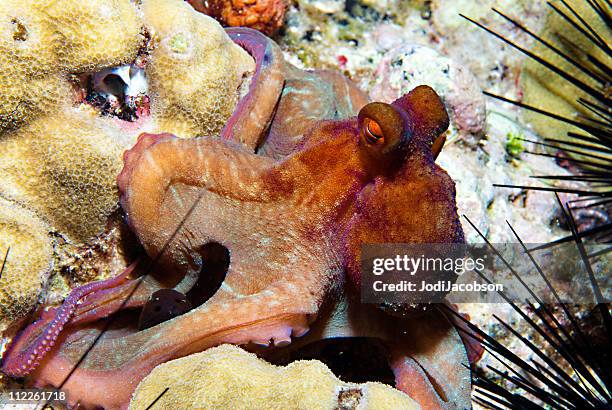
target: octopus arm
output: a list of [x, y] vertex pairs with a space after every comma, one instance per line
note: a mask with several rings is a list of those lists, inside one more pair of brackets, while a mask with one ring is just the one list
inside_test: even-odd
[[[230, 144], [211, 138], [200, 138], [188, 140], [181, 140], [169, 134], [152, 135], [143, 133], [136, 145], [124, 155], [125, 167], [117, 179], [123, 207], [133, 228], [145, 246], [149, 243], [148, 238], [156, 237], [166, 241], [202, 194], [201, 189], [239, 201], [255, 201], [266, 202], [269, 191], [263, 186], [262, 177], [272, 164], [272, 160], [250, 154], [238, 146], [229, 147]], [[163, 224], [169, 220], [159, 213], [163, 207], [176, 217], [174, 225]], [[194, 188], [179, 191], [178, 186]], [[148, 254], [155, 258], [156, 252]]]
[[[264, 345], [284, 346], [290, 343], [293, 337], [300, 337], [306, 333], [321, 304], [321, 287], [328, 287], [331, 280], [322, 280], [322, 267], [305, 259], [299, 261], [309, 273], [312, 269], [320, 274], [303, 275], [304, 283], [300, 285], [288, 284], [286, 280], [278, 280], [248, 295], [240, 273], [249, 266], [238, 265], [228, 273], [226, 286], [205, 304], [184, 315], [142, 331], [118, 335], [111, 332], [105, 333], [63, 387], [72, 403], [79, 401], [84, 408], [96, 408], [100, 406], [110, 409], [125, 408], [136, 384], [158, 364], [224, 343], [241, 344], [254, 343]], [[60, 385], [83, 354], [91, 346], [99, 328], [99, 324], [73, 328], [60, 335], [57, 344], [59, 348], [52, 351], [30, 377], [36, 386]], [[289, 272], [297, 277], [301, 272]], [[163, 333], [173, 337], [160, 337]], [[289, 274], [283, 269], [283, 275]]]
[[259, 145], [274, 116], [274, 112], [283, 89], [285, 78], [283, 68], [286, 64], [279, 46], [269, 38], [257, 31], [249, 28], [226, 28], [227, 33], [233, 41], [245, 49], [256, 60], [256, 70], [252, 77], [248, 92], [239, 102], [233, 114], [227, 122], [221, 133], [221, 138], [238, 142], [253, 150]]

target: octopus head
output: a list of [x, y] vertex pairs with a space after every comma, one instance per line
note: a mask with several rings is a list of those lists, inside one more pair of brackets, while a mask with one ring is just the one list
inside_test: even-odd
[[350, 280], [355, 287], [359, 287], [361, 282], [360, 274], [361, 244], [400, 243], [422, 244], [433, 243], [463, 243], [464, 238], [456, 207], [454, 183], [446, 172], [434, 162], [446, 141], [444, 133], [448, 126], [448, 116], [440, 99], [430, 87], [420, 86], [391, 104], [375, 102], [362, 107], [358, 117], [360, 150], [363, 163], [373, 176], [373, 180], [357, 194], [355, 209], [348, 231], [346, 246], [346, 262]]

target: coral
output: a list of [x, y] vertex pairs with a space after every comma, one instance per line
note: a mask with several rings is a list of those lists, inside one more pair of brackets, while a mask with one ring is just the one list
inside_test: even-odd
[[[99, 1], [95, 0], [78, 1], [72, 0], [28, 2], [10, 0], [0, 3], [0, 15], [3, 20], [0, 36], [0, 175], [3, 181], [0, 194], [7, 202], [0, 212], [0, 236], [12, 239], [15, 227], [24, 221], [23, 232], [33, 230], [32, 223], [41, 224], [30, 237], [22, 237], [22, 246], [39, 250], [32, 253], [32, 269], [17, 270], [18, 264], [8, 264], [5, 275], [12, 278], [19, 273], [26, 278], [16, 288], [23, 292], [23, 302], [17, 310], [0, 303], [0, 320], [9, 322], [20, 318], [34, 307], [44, 274], [38, 270], [50, 266], [51, 257], [45, 232], [56, 232], [74, 249], [93, 240], [107, 228], [109, 218], [118, 208], [116, 177], [122, 165], [121, 153], [132, 145], [141, 129], [168, 129], [186, 136], [217, 133], [230, 116], [239, 97], [239, 89], [245, 74], [254, 69], [253, 61], [247, 53], [231, 41], [217, 22], [194, 11], [181, 0], [146, 2], [139, 11], [136, 4], [128, 0]], [[134, 123], [107, 116], [84, 96], [88, 91], [85, 79], [89, 75], [95, 89], [108, 97], [109, 87], [103, 82], [113, 76], [118, 77], [138, 57], [148, 58], [149, 89], [154, 100], [152, 116], [145, 115]], [[147, 91], [140, 67], [127, 89], [133, 88], [135, 93]], [[154, 48], [151, 55], [142, 56], [148, 32], [155, 37], [148, 45]], [[55, 265], [60, 269], [73, 265], [71, 255], [54, 255], [68, 259]], [[34, 213], [37, 217], [18, 219], [23, 207]], [[46, 264], [39, 261], [39, 252], [49, 256]], [[13, 283], [3, 282], [6, 292], [12, 292]], [[24, 255], [20, 247], [15, 247], [15, 257]], [[120, 107], [111, 112], [122, 113]], [[129, 75], [120, 79], [131, 81]]]
[[427, 47], [418, 45], [403, 44], [387, 52], [371, 77], [372, 87], [370, 93], [372, 99], [389, 102], [394, 100], [417, 85], [428, 84], [440, 95], [448, 108], [451, 122], [449, 141], [454, 140], [458, 136], [473, 142], [481, 137], [484, 133], [486, 118], [486, 110], [484, 97], [474, 77], [467, 68]]
[[140, 384], [136, 390], [129, 406], [130, 410], [145, 409], [168, 386], [168, 391], [155, 405], [161, 409], [189, 408], [202, 409], [230, 408], [237, 409], [255, 408], [260, 409], [358, 409], [363, 410], [420, 409], [419, 405], [407, 395], [384, 384], [370, 382], [362, 384], [347, 383], [340, 380], [322, 363], [315, 360], [294, 362], [284, 367], [274, 366], [239, 348], [231, 345], [223, 345], [184, 358], [168, 362], [155, 368]]
[[188, 0], [189, 3], [197, 10], [219, 20], [222, 24], [233, 27], [247, 27], [255, 29], [267, 35], [272, 35], [278, 31], [283, 25], [285, 13], [287, 8], [287, 0]]
[[12, 246], [12, 254], [2, 280], [2, 293], [13, 295], [0, 301], [0, 320], [4, 325], [22, 317], [34, 307], [43, 284], [48, 276], [52, 253], [48, 233], [53, 230], [61, 231], [73, 239], [82, 240], [99, 231], [105, 218], [117, 204], [112, 172], [119, 166], [120, 150], [104, 127], [89, 127], [94, 120], [71, 113], [74, 99], [70, 74], [101, 68], [105, 65], [117, 65], [134, 59], [142, 41], [141, 25], [135, 9], [128, 0], [98, 1], [58, 1], [24, 2], [9, 0], [0, 4], [2, 23], [0, 35], [0, 172], [3, 182], [0, 193], [4, 199], [0, 214], [0, 235], [4, 246]]
[[[120, 337], [104, 335], [63, 388], [73, 400], [87, 407], [117, 408], [125, 404], [139, 380], [160, 363], [224, 343], [284, 346], [304, 334], [323, 307], [323, 302], [341, 295], [347, 269], [352, 280], [357, 278], [361, 242], [463, 242], [463, 236], [455, 207], [454, 185], [446, 173], [433, 162], [438, 152], [431, 147], [448, 125], [448, 117], [438, 96], [429, 87], [421, 86], [392, 104], [371, 103], [361, 108], [358, 117], [341, 120], [312, 120], [304, 139], [285, 156], [277, 159], [255, 154], [254, 149], [240, 144], [240, 133], [228, 133], [229, 140], [216, 138], [179, 139], [170, 134], [142, 135], [136, 145], [124, 155], [125, 166], [118, 178], [122, 204], [131, 226], [150, 257], [157, 259], [155, 278], [162, 274], [165, 285], [187, 293], [197, 285], [199, 274], [209, 275], [210, 257], [206, 251], [214, 244], [226, 249], [231, 261], [220, 287], [214, 289], [209, 300], [191, 300], [194, 310], [144, 330], [128, 327]], [[123, 277], [128, 281], [112, 281], [75, 289], [54, 315], [44, 315], [13, 341], [3, 362], [3, 371], [14, 376], [30, 375], [36, 385], [58, 385], [94, 337], [98, 320], [106, 318], [113, 309], [143, 306], [160, 282]], [[406, 358], [415, 355], [448, 396], [457, 397], [456, 403], [465, 402], [466, 380], [457, 368], [438, 363], [441, 345], [449, 363], [461, 363], [466, 351], [441, 317], [428, 321], [431, 331], [413, 327], [413, 319], [393, 320], [393, 326], [382, 331], [392, 343], [397, 343], [398, 385], [408, 389], [408, 379], [417, 377], [420, 381], [411, 396], [425, 406], [437, 406], [442, 400], [418, 365]], [[142, 282], [146, 288], [130, 299], [130, 306], [121, 306], [122, 296]], [[285, 94], [296, 101], [287, 105], [305, 103], [303, 92]], [[50, 352], [45, 351], [49, 341], [55, 344]], [[190, 218], [182, 222], [189, 211]]]
[[142, 29], [142, 23], [132, 2], [128, 0], [46, 0], [40, 2], [35, 6], [43, 16], [48, 31], [44, 38], [52, 41], [51, 46], [46, 48], [46, 52], [55, 54], [55, 61], [58, 67], [68, 72], [84, 72], [98, 70], [102, 67], [110, 67], [132, 62], [142, 43], [140, 33]]
[[0, 174], [4, 175], [3, 194], [17, 202], [25, 203], [48, 221], [52, 227], [75, 241], [84, 241], [99, 233], [109, 216], [118, 206], [114, 175], [120, 171], [119, 159], [130, 138], [118, 136], [117, 129], [93, 112], [78, 112], [67, 108], [60, 115], [44, 117], [16, 131], [5, 133], [0, 143], [1, 149]]
[[37, 301], [39, 293], [48, 275], [52, 252], [51, 241], [48, 235], [49, 230], [48, 226], [30, 211], [13, 204], [0, 197], [0, 247], [1, 261], [10, 246], [10, 250], [0, 280], [0, 331], [4, 331], [14, 319], [22, 317], [28, 313]]
[[148, 0], [143, 3], [142, 8], [148, 28], [156, 46], [152, 52], [146, 70], [151, 90], [152, 114], [157, 120], [157, 129], [164, 132], [172, 132], [185, 137], [217, 135], [232, 113], [240, 95], [239, 90], [244, 76], [255, 69], [253, 59], [241, 48], [229, 39], [218, 24], [212, 18], [196, 12], [182, 0]]
[[18, 126], [43, 115], [52, 113], [61, 105], [70, 104], [70, 90], [65, 78], [67, 74], [98, 69], [105, 66], [118, 65], [134, 59], [142, 40], [139, 34], [141, 27], [135, 9], [128, 0], [101, 1], [97, 0], [77, 1], [65, 0], [59, 1], [23, 2], [16, 0], [7, 0], [0, 3], [0, 14], [3, 18], [0, 43], [0, 130]]

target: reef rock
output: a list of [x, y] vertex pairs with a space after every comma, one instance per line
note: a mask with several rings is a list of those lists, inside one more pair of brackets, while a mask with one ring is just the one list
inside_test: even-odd
[[430, 85], [441, 97], [448, 108], [450, 118], [449, 141], [459, 137], [469, 140], [479, 139], [484, 133], [486, 122], [486, 109], [484, 97], [475, 78], [467, 68], [444, 56], [432, 49], [424, 46], [413, 44], [404, 44], [387, 52], [375, 71], [372, 73], [370, 97], [374, 100], [390, 102], [417, 86], [424, 84]]
[[247, 27], [255, 29], [265, 34], [270, 35], [274, 34], [282, 27], [287, 6], [288, 0], [187, 0], [195, 9], [213, 17], [226, 26], [237, 27]]

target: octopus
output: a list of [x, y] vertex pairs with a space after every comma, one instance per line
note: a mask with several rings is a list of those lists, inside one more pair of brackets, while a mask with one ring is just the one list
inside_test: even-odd
[[70, 404], [86, 408], [125, 409], [137, 384], [159, 364], [226, 343], [249, 347], [264, 346], [267, 352], [296, 348], [321, 339], [362, 336], [384, 342], [397, 387], [428, 409], [469, 408], [470, 376], [467, 352], [452, 322], [436, 310], [395, 315], [359, 302], [361, 244], [369, 243], [461, 243], [465, 241], [456, 209], [454, 182], [434, 161], [442, 148], [449, 119], [443, 104], [432, 88], [421, 85], [392, 103], [371, 102], [351, 83], [336, 72], [299, 70], [285, 62], [276, 43], [252, 29], [227, 29], [232, 39], [254, 57], [257, 67], [247, 93], [219, 135], [185, 139], [166, 133], [141, 135], [135, 145], [124, 154], [124, 167], [117, 179], [125, 219], [147, 253], [117, 277], [75, 288], [61, 306], [42, 309], [35, 320], [13, 340], [2, 361], [2, 372], [14, 377], [24, 377], [32, 386], [57, 386], [68, 393]]

